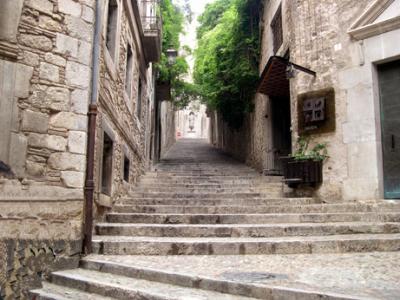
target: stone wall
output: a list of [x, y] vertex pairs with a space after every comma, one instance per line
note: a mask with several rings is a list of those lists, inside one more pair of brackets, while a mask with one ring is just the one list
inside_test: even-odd
[[[147, 167], [148, 153], [146, 153], [151, 135], [147, 133], [152, 129], [149, 122], [150, 109], [153, 98], [153, 73], [151, 65], [147, 65], [137, 22], [141, 21], [134, 18], [130, 1], [122, 0], [118, 2], [118, 25], [116, 36], [116, 51], [113, 57], [106, 45], [106, 24], [102, 27], [99, 88], [98, 111], [96, 134], [95, 181], [95, 199], [98, 206], [98, 218], [102, 218], [102, 212], [110, 208], [112, 204], [134, 187], [138, 177], [142, 175]], [[103, 140], [105, 132], [113, 140], [112, 179], [111, 193], [107, 195], [101, 191]], [[131, 48], [133, 58], [132, 79], [131, 90], [127, 91], [125, 87], [127, 62], [127, 54], [128, 44]], [[129, 183], [123, 179], [123, 167], [124, 157], [129, 158]], [[103, 18], [107, 18], [107, 1], [104, 1]], [[139, 80], [141, 80], [141, 95], [139, 95]]]
[[[0, 2], [0, 105], [0, 199], [0, 249], [6, 250], [0, 256], [7, 263], [1, 264], [1, 296], [10, 299], [26, 298], [27, 289], [38, 285], [39, 281], [56, 269], [75, 266], [81, 250], [84, 182], [85, 177], [88, 128], [87, 119], [92, 73], [92, 55], [96, 0], [17, 0]], [[95, 183], [96, 217], [100, 219], [107, 208], [111, 207], [114, 201], [134, 187], [136, 181], [148, 165], [151, 123], [149, 108], [154, 95], [152, 66], [146, 59], [143, 47], [141, 20], [135, 19], [133, 1], [118, 0], [118, 17], [115, 27], [115, 50], [111, 56], [106, 45], [107, 33], [108, 1], [103, 1], [102, 13], [100, 71], [99, 78], [98, 113], [96, 130]], [[113, 139], [112, 160], [112, 186], [110, 195], [103, 195], [101, 190], [103, 139], [105, 133]], [[127, 89], [126, 79], [127, 53], [128, 43], [132, 50], [132, 77], [131, 90]], [[129, 178], [124, 180], [124, 158], [129, 159]]]
[[161, 149], [160, 154], [162, 158], [176, 141], [175, 130], [176, 123], [175, 122], [175, 107], [171, 101], [163, 101], [160, 103], [161, 133]]
[[[177, 138], [192, 138], [209, 139], [209, 120], [206, 113], [207, 109], [205, 105], [200, 103], [200, 101], [192, 101], [188, 107], [184, 109], [176, 111], [175, 115], [176, 125], [176, 134]], [[191, 124], [193, 126], [193, 130], [189, 129]], [[191, 118], [191, 114], [193, 115]]]
[[[289, 51], [291, 61], [317, 72], [316, 77], [297, 71], [295, 78], [290, 80], [292, 131], [293, 149], [299, 135], [297, 101], [299, 95], [308, 92], [331, 88], [335, 90], [335, 130], [327, 133], [311, 135], [312, 143], [328, 142], [329, 159], [324, 163], [324, 184], [313, 194], [326, 200], [345, 199], [369, 199], [382, 197], [382, 165], [379, 122], [379, 96], [376, 85], [376, 64], [399, 57], [400, 49], [390, 42], [397, 39], [399, 30], [383, 32], [377, 28], [376, 37], [354, 39], [347, 31], [373, 3], [390, 5], [391, 1], [364, 0], [360, 1], [320, 1], [316, 0], [300, 1], [274, 1], [264, 1], [260, 75], [273, 52], [273, 42], [270, 24], [279, 6], [282, 5], [284, 42], [276, 55], [283, 56]], [[231, 132], [220, 122], [213, 122], [214, 133], [223, 134], [223, 138], [218, 137], [218, 146], [234, 154], [259, 170], [268, 169], [272, 165], [271, 151], [273, 151], [271, 125], [269, 118], [270, 110], [270, 100], [266, 95], [257, 94], [254, 100], [255, 111], [248, 115], [244, 127], [238, 132]], [[237, 141], [245, 141], [246, 146], [239, 145]], [[385, 15], [395, 14], [392, 12]]]
[[[40, 197], [54, 196], [53, 187], [57, 189], [57, 195], [71, 195], [73, 189], [79, 189], [75, 195], [81, 198], [85, 167], [88, 91], [90, 80], [91, 43], [93, 27], [93, 1], [82, 1], [62, 0], [58, 1], [42, 0], [24, 1], [21, 7], [15, 39], [9, 39], [8, 42], [15, 46], [14, 57], [5, 52], [0, 52], [0, 73], [7, 76], [1, 77], [1, 92], [4, 97], [1, 102], [1, 114], [2, 140], [0, 160], [9, 166], [14, 176], [12, 196], [18, 195], [32, 197], [36, 190], [35, 186], [40, 186]], [[4, 181], [0, 188], [4, 197], [8, 196]]]
[[0, 17], [2, 24], [0, 31], [0, 139], [0, 230], [1, 248], [8, 250], [0, 256], [8, 261], [1, 271], [1, 293], [8, 299], [25, 299], [27, 289], [38, 284], [41, 277], [60, 267], [75, 266], [76, 260], [68, 257], [80, 253], [84, 176], [86, 164], [87, 114], [91, 73], [91, 56], [95, 0], [19, 0], [15, 1], [0, 1]]
[[51, 272], [55, 270], [65, 269], [77, 267], [80, 258], [81, 246], [81, 241], [53, 240], [20, 240], [11, 239], [0, 239], [0, 298], [5, 300], [24, 299], [29, 299], [28, 290], [40, 287], [43, 280], [48, 280]]

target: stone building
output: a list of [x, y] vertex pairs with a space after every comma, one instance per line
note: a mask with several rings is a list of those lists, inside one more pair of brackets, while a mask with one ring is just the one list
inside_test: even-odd
[[209, 129], [209, 119], [207, 116], [206, 106], [198, 101], [192, 101], [187, 108], [177, 111], [175, 116], [176, 120], [176, 134], [177, 138], [189, 138], [208, 139]]
[[[25, 298], [27, 289], [37, 285], [52, 270], [76, 264], [82, 251], [83, 223], [91, 225], [84, 217], [85, 192], [91, 189], [90, 170], [93, 174], [94, 213], [90, 218], [101, 218], [103, 213], [122, 194], [129, 191], [137, 179], [149, 165], [154, 137], [154, 75], [152, 63], [158, 60], [161, 52], [161, 28], [157, 14], [156, 1], [103, 0], [14, 0], [0, 2], [0, 218], [0, 296], [9, 299]], [[93, 126], [88, 125], [88, 115], [95, 116], [97, 112], [97, 118], [92, 118]], [[94, 143], [88, 147], [91, 135]]]
[[[243, 128], [238, 132], [231, 131], [216, 113], [212, 118], [211, 135], [214, 143], [260, 170], [270, 174], [281, 174], [282, 166], [279, 157], [293, 152], [298, 136], [309, 135], [312, 143], [327, 142], [329, 158], [324, 164], [323, 170], [324, 180], [322, 185], [313, 191], [314, 195], [330, 200], [339, 199], [352, 200], [357, 199], [400, 198], [400, 151], [398, 146], [400, 137], [400, 92], [399, 88], [400, 78], [400, 0], [325, 1], [309, 0], [300, 1], [278, 0], [264, 1], [261, 36], [262, 40], [260, 71], [260, 86], [254, 100], [255, 111], [247, 116]], [[325, 100], [324, 113], [321, 122], [306, 124], [305, 100], [321, 99]]]

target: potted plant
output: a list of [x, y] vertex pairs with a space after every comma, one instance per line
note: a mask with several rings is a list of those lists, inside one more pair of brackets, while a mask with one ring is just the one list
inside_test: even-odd
[[292, 155], [281, 159], [283, 160], [284, 182], [290, 187], [295, 188], [301, 185], [308, 185], [314, 187], [323, 182], [323, 173], [322, 171], [323, 161], [328, 158], [327, 151], [327, 143], [318, 143], [310, 150], [308, 149], [310, 140], [304, 137], [300, 137], [297, 142], [297, 151]]

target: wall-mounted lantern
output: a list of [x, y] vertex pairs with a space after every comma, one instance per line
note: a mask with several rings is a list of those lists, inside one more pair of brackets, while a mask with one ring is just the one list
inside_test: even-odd
[[169, 49], [166, 51], [168, 62], [169, 65], [173, 65], [176, 61], [176, 59], [178, 55], [178, 51], [174, 49]]

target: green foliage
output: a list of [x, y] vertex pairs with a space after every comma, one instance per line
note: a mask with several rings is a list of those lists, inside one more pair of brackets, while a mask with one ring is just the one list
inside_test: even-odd
[[[191, 84], [184, 82], [183, 77], [189, 72], [189, 66], [184, 55], [178, 56], [175, 63], [171, 65], [168, 63], [167, 54], [167, 50], [170, 49], [180, 50], [181, 47], [179, 38], [184, 29], [185, 14], [187, 18], [191, 18], [191, 12], [190, 7], [187, 1], [182, 9], [176, 6], [169, 0], [162, 0], [160, 5], [163, 22], [163, 27], [162, 52], [160, 61], [156, 66], [159, 73], [158, 82], [171, 82], [172, 98], [178, 108], [186, 106], [195, 95], [196, 89]], [[189, 55], [192, 50], [188, 47], [183, 47], [184, 53]]]
[[178, 109], [182, 109], [188, 106], [188, 105], [193, 99], [197, 98], [200, 93], [197, 85], [187, 82], [180, 80], [179, 80], [175, 82], [174, 88], [172, 91], [172, 96], [173, 98], [175, 103], [175, 107]]
[[173, 4], [171, 0], [162, 0], [160, 3], [161, 12], [163, 23], [163, 33], [162, 46], [163, 52], [165, 54], [167, 49], [179, 49], [180, 44], [179, 39], [180, 34], [183, 32], [184, 26], [184, 16], [179, 8]]
[[245, 113], [252, 111], [252, 101], [258, 80], [259, 46], [259, 11], [260, 0], [219, 0], [206, 6], [206, 10], [199, 18], [200, 25], [197, 33], [199, 41], [196, 57], [194, 75], [195, 82], [199, 85], [202, 92], [202, 98], [210, 108], [218, 110], [231, 128], [237, 129], [241, 127]]
[[205, 33], [211, 30], [219, 23], [220, 19], [223, 14], [229, 7], [231, 3], [231, 0], [217, 0], [213, 2], [206, 5], [204, 13], [198, 18], [200, 25], [197, 29], [197, 39], [201, 39]]
[[310, 142], [310, 138], [308, 137], [300, 137], [297, 141], [297, 151], [291, 156], [296, 160], [300, 161], [304, 160], [323, 161], [329, 157], [327, 151], [327, 143], [319, 143], [314, 146], [311, 150], [308, 150], [308, 149]]

